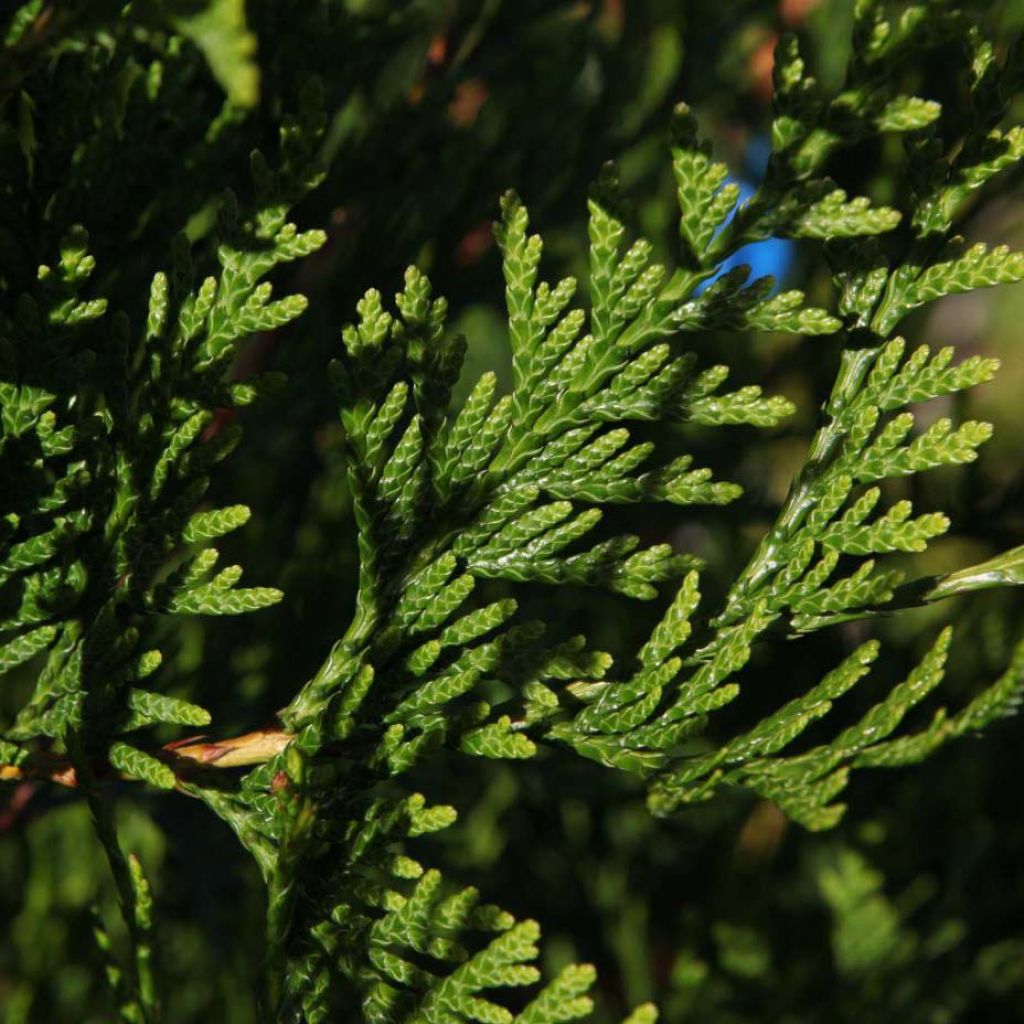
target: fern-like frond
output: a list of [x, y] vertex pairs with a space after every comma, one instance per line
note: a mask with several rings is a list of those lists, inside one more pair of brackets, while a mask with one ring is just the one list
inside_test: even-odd
[[286, 220], [287, 208], [317, 181], [312, 152], [322, 121], [314, 88], [298, 120], [286, 125], [280, 165], [271, 172], [261, 156], [254, 159], [255, 200], [246, 212], [231, 195], [223, 196], [212, 272], [194, 285], [193, 253], [183, 236], [177, 242], [170, 271], [153, 275], [146, 316], [133, 322], [123, 313], [109, 314], [105, 300], [89, 292], [95, 268], [84, 229], [70, 230], [53, 265], [40, 267], [35, 293], [22, 296], [15, 319], [4, 320], [0, 372], [0, 488], [11, 497], [0, 543], [0, 671], [6, 672], [35, 658], [42, 662], [34, 691], [6, 733], [13, 742], [81, 733], [90, 752], [104, 754], [113, 769], [168, 789], [176, 783], [171, 768], [116, 736], [160, 723], [196, 726], [210, 721], [202, 708], [148, 690], [160, 653], [140, 650], [140, 625], [153, 613], [232, 615], [265, 607], [282, 598], [276, 588], [238, 588], [241, 569], [232, 565], [213, 575], [217, 553], [210, 543], [245, 524], [250, 512], [243, 506], [197, 511], [209, 484], [209, 472], [239, 441], [239, 429], [216, 422], [213, 410], [246, 404], [281, 385], [277, 376], [227, 386], [223, 379], [240, 341], [255, 332], [278, 328], [302, 313], [306, 300], [296, 294], [272, 301], [266, 274], [317, 249], [325, 242], [323, 231], [300, 232]]

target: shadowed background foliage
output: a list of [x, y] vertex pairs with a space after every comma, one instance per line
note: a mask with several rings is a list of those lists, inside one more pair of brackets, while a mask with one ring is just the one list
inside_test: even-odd
[[[740, 181], [757, 182], [769, 117], [772, 48], [780, 30], [800, 29], [820, 80], [836, 85], [846, 62], [853, 1], [474, 0], [263, 2], [221, 3], [215, 38], [199, 4], [152, 1], [123, 12], [119, 3], [30, 4], [34, 24], [0, 55], [0, 274], [12, 289], [29, 282], [70, 222], [87, 224], [103, 293], [124, 310], [144, 309], [150, 276], [183, 226], [194, 240], [211, 231], [216, 196], [227, 186], [245, 194], [250, 149], [267, 147], [310, 75], [323, 80], [329, 117], [327, 179], [292, 215], [301, 226], [327, 228], [328, 247], [286, 274], [310, 300], [310, 313], [283, 331], [258, 337], [240, 356], [237, 374], [283, 368], [291, 385], [244, 420], [247, 439], [215, 480], [213, 501], [243, 501], [256, 511], [243, 537], [225, 545], [244, 545], [250, 576], [282, 587], [286, 601], [250, 620], [169, 623], [161, 640], [177, 696], [200, 698], [223, 730], [251, 728], [279, 708], [312, 672], [351, 614], [356, 554], [333, 398], [322, 372], [359, 295], [372, 283], [393, 292], [407, 262], [426, 268], [471, 343], [464, 382], [486, 368], [507, 374], [499, 271], [489, 228], [500, 192], [514, 186], [529, 204], [555, 272], [576, 270], [585, 259], [584, 198], [604, 159], [617, 160], [633, 223], [667, 253], [674, 229], [673, 188], [666, 153], [670, 107], [685, 98]], [[1014, 790], [1024, 766], [1019, 721], [1011, 720], [906, 772], [860, 776], [851, 786], [849, 815], [832, 833], [808, 835], [747, 795], [725, 796], [660, 821], [648, 816], [639, 783], [603, 776], [598, 804], [597, 767], [555, 754], [524, 765], [434, 765], [435, 783], [472, 811], [437, 841], [453, 874], [521, 916], [543, 917], [551, 967], [582, 958], [599, 966], [598, 1021], [653, 998], [669, 1022], [1024, 1020], [1024, 831]], [[0, 1011], [5, 1021], [110, 1021], [113, 1009], [90, 934], [90, 905], [113, 906], [107, 866], [80, 801], [27, 783], [0, 792]], [[183, 797], [154, 798], [127, 784], [118, 807], [125, 846], [138, 852], [157, 894], [166, 1022], [252, 1022], [263, 910], [255, 868], [224, 825]], [[701, 513], [633, 508], [608, 517], [651, 541], [668, 538], [706, 558], [709, 593], [741, 569], [798, 468], [835, 365], [835, 341], [709, 332], [701, 349], [730, 363], [740, 383], [758, 382], [793, 399], [800, 412], [772, 433], [742, 429], [728, 447], [679, 427], [679, 444], [747, 491], [738, 505]], [[973, 466], [912, 481], [909, 494], [953, 513], [955, 530], [919, 558], [918, 572], [936, 573], [1024, 542], [1020, 329], [1024, 292], [1020, 286], [949, 299], [907, 324], [907, 337], [1002, 357], [1001, 376], [971, 396], [969, 414], [993, 421], [996, 435]], [[1000, 671], [1023, 624], [1019, 594], [977, 595], [869, 625], [851, 623], [804, 640], [785, 662], [762, 651], [749, 665], [747, 716], [806, 690], [854, 642], [876, 633], [888, 642], [879, 685], [901, 677], [946, 620], [958, 623], [947, 692], [955, 699]], [[538, 586], [521, 597], [526, 610], [568, 634], [586, 625], [595, 644], [614, 653], [636, 648], [662, 610], [592, 593], [551, 596]], [[855, 150], [829, 171], [845, 189], [883, 203], [892, 198], [902, 156], [898, 143]], [[829, 307], [830, 285], [816, 252], [777, 246], [750, 253], [750, 261]], [[968, 237], [1024, 247], [1024, 208], [1016, 178], [1000, 198], [971, 212]], [[942, 101], [958, 84], [942, 49], [905, 65], [908, 90]], [[975, 3], [1006, 46], [1024, 26], [1024, 2]], [[143, 96], [161, 78], [166, 86], [155, 117]], [[17, 680], [0, 697], [0, 717], [18, 706]]]

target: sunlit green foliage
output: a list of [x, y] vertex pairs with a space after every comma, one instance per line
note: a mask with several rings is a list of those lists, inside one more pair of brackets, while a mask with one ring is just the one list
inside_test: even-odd
[[[329, 235], [292, 224], [291, 211], [322, 186], [354, 110], [328, 119], [329, 90], [318, 76], [275, 95], [268, 110], [280, 137], [276, 155], [253, 151], [245, 193], [225, 192], [240, 126], [262, 89], [242, 3], [47, 6], [29, 2], [5, 19], [5, 144], [20, 162], [0, 314], [0, 672], [29, 682], [0, 736], [4, 778], [64, 781], [72, 771], [110, 865], [123, 918], [122, 943], [94, 910], [92, 930], [121, 1019], [144, 1024], [161, 1016], [153, 956], [161, 912], [137, 857], [123, 853], [108, 780], [120, 777], [192, 796], [230, 826], [266, 883], [266, 982], [260, 1010], [268, 1020], [553, 1024], [590, 1015], [595, 968], [570, 963], [545, 981], [538, 964], [540, 929], [427, 865], [458, 810], [423, 796], [432, 770], [576, 755], [640, 780], [653, 815], [676, 814], [731, 787], [752, 792], [810, 831], [836, 826], [852, 771], [908, 765], [1014, 711], [1024, 684], [1024, 647], [962, 706], [900, 731], [904, 721], [942, 682], [954, 631], [939, 631], [907, 676], [880, 694], [862, 681], [887, 650], [873, 638], [820, 665], [805, 692], [747, 705], [746, 674], [757, 646], [798, 651], [812, 633], [1024, 578], [1022, 548], [948, 573], [908, 579], [900, 555], [919, 554], [951, 527], [944, 511], [915, 508], [892, 482], [973, 462], [992, 427], [957, 415], [923, 418], [911, 406], [968, 392], [996, 376], [997, 359], [906, 345], [900, 332], [909, 313], [946, 296], [1024, 279], [1024, 257], [1004, 246], [968, 245], [956, 234], [967, 204], [1024, 158], [1021, 127], [1007, 126], [1020, 72], [1018, 54], [997, 52], [976, 23], [954, 7], [856, 3], [847, 80], [830, 90], [810, 76], [796, 36], [783, 36], [776, 51], [771, 153], [762, 183], [745, 203], [687, 105], [673, 108], [669, 149], [677, 243], [669, 260], [634, 229], [616, 168], [607, 164], [589, 195], [586, 274], [548, 279], [544, 244], [517, 193], [505, 192], [493, 232], [503, 274], [509, 379], [463, 372], [475, 339], [457, 334], [425, 271], [411, 265], [392, 301], [371, 287], [339, 334], [309, 310], [307, 330], [331, 334], [332, 362], [302, 366], [300, 380], [244, 371], [247, 345], [307, 313], [303, 294], [273, 295], [288, 265], [310, 266]], [[179, 753], [187, 728], [223, 734], [217, 678], [186, 700], [155, 641], [188, 630], [191, 617], [259, 613], [288, 597], [272, 586], [240, 586], [240, 566], [219, 567], [219, 549], [253, 537], [250, 507], [207, 495], [243, 435], [234, 411], [290, 388], [333, 391], [358, 564], [352, 620], [264, 731], [280, 740], [219, 771], [222, 749], [186, 762]], [[64, 140], [38, 136], [29, 82], [36, 59], [103, 49], [115, 91], [106, 132], [175, 107], [162, 63], [188, 52], [188, 74], [210, 73], [227, 96], [182, 172], [204, 198], [177, 196], [140, 210], [127, 240], [170, 222], [176, 231], [157, 264], [105, 266], [90, 253], [88, 216], [60, 225], [61, 240], [29, 281], [16, 234], [88, 208], [106, 163], [102, 132], [75, 152], [84, 171], [40, 197], [35, 176]], [[684, 546], [605, 528], [616, 507], [667, 508], [677, 518], [742, 502], [743, 490], [699, 456], [782, 424], [797, 406], [753, 383], [727, 389], [730, 367], [709, 359], [700, 338], [713, 330], [790, 336], [837, 352], [816, 431], [782, 505], [742, 569], [731, 578]], [[837, 969], [852, 976], [911, 947], [868, 864], [839, 846], [814, 865], [814, 879], [833, 915]], [[556, 617], [522, 612], [537, 585], [668, 605], [644, 641], [615, 662], [598, 636], [568, 635]], [[803, 240], [809, 258], [827, 260], [833, 292], [815, 299], [720, 265], [748, 244], [769, 238]], [[898, 68], [907, 55], [956, 42], [967, 48], [966, 106], [951, 112], [957, 138], [940, 133], [943, 105], [904, 90]], [[898, 141], [907, 152], [906, 180], [882, 203], [840, 189], [827, 170], [845, 151]], [[714, 933], [739, 974], [766, 970], [758, 939], [721, 922]], [[307, 31], [364, 26], [356, 4], [310, 14]], [[159, 56], [114, 66], [129, 39], [143, 40]], [[642, 1003], [627, 1024], [653, 1022], [656, 1010]], [[144, 302], [121, 287], [137, 277], [149, 289]], [[701, 443], [681, 452], [672, 425]]]

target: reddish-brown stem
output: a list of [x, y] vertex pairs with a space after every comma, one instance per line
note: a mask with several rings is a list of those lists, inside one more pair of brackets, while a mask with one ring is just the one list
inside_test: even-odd
[[[197, 768], [231, 768], [264, 763], [284, 749], [293, 738], [292, 734], [279, 729], [268, 729], [251, 732], [240, 736], [217, 740], [208, 740], [204, 737], [195, 737], [170, 743], [151, 753], [183, 775]], [[37, 751], [20, 765], [0, 765], [0, 781], [46, 780], [72, 788], [77, 786], [76, 772], [66, 756]]]

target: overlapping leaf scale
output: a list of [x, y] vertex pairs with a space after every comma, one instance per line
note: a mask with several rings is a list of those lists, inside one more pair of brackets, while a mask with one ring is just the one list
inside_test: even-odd
[[[449, 827], [457, 818], [453, 807], [429, 806], [419, 793], [402, 799], [384, 798], [369, 805], [352, 820], [345, 842], [323, 883], [329, 915], [311, 925], [296, 954], [301, 969], [290, 973], [288, 998], [312, 1024], [332, 1020], [337, 998], [358, 998], [365, 1019], [380, 1024], [468, 1021], [513, 1024], [558, 1024], [587, 1017], [593, 1008], [588, 993], [595, 979], [590, 965], [569, 966], [539, 990], [518, 1014], [503, 1005], [507, 990], [538, 986], [539, 926], [532, 920], [518, 921], [503, 909], [482, 903], [475, 888], [454, 886], [405, 852], [409, 839]], [[654, 1022], [653, 1008], [643, 1006], [632, 1019]]]
[[[161, 723], [196, 726], [209, 720], [206, 712], [190, 703], [149, 691], [141, 684], [159, 664], [159, 652], [138, 652], [137, 616], [159, 611], [234, 614], [273, 604], [281, 595], [270, 588], [234, 589], [241, 571], [232, 566], [210, 579], [217, 553], [204, 545], [243, 525], [249, 513], [243, 506], [198, 511], [210, 468], [233, 449], [239, 428], [214, 425], [213, 406], [243, 404], [280, 385], [280, 376], [229, 385], [222, 380], [238, 339], [250, 332], [280, 327], [305, 307], [301, 296], [273, 300], [262, 278], [278, 264], [307, 255], [324, 243], [322, 231], [299, 233], [284, 217], [301, 188], [285, 203], [272, 189], [284, 186], [284, 168], [249, 217], [242, 217], [232, 196], [222, 200], [217, 274], [192, 287], [192, 257], [184, 237], [174, 244], [171, 272], [153, 276], [147, 318], [136, 330], [121, 313], [111, 319], [102, 343], [90, 327], [105, 311], [105, 301], [83, 294], [94, 267], [84, 230], [74, 229], [63, 239], [58, 263], [41, 268], [37, 293], [20, 304], [19, 323], [11, 325], [13, 377], [0, 383], [3, 431], [0, 473], [33, 482], [12, 490], [27, 507], [13, 506], [0, 539], [0, 585], [15, 590], [14, 613], [0, 625], [0, 663], [5, 671], [40, 657], [35, 689], [8, 732], [12, 739], [59, 737], [84, 727], [97, 739]], [[164, 788], [175, 783], [166, 765], [124, 743], [109, 750], [112, 767]], [[20, 348], [30, 346], [54, 375], [45, 387], [19, 379]], [[109, 583], [109, 595], [80, 622], [78, 603], [89, 579]], [[11, 449], [7, 443], [29, 432], [39, 444]], [[165, 579], [168, 561], [179, 563]]]
[[[418, 417], [408, 410], [409, 351], [406, 327], [411, 301], [400, 296], [398, 320], [384, 310], [379, 294], [370, 290], [359, 305], [359, 322], [343, 331], [346, 349], [338, 374], [343, 420], [350, 447], [363, 573], [360, 602], [380, 614], [390, 586], [384, 578], [411, 554], [419, 531], [427, 527], [419, 513], [429, 489], [453, 528], [447, 542], [472, 575], [522, 581], [597, 584], [639, 597], [654, 596], [655, 586], [691, 563], [662, 547], [637, 552], [635, 538], [614, 538], [584, 550], [571, 551], [599, 520], [598, 510], [574, 510], [573, 504], [655, 500], [721, 504], [740, 493], [735, 485], [717, 483], [683, 457], [666, 466], [647, 468], [651, 445], [629, 445], [624, 420], [662, 417], [672, 403], [698, 422], [771, 424], [791, 409], [785, 400], [765, 399], [753, 387], [717, 397], [707, 375], [692, 376], [690, 357], [674, 356], [660, 338], [674, 333], [680, 278], [664, 286], [665, 271], [649, 264], [650, 246], [642, 239], [623, 251], [624, 227], [597, 201], [591, 202], [591, 333], [578, 337], [585, 315], [568, 307], [576, 284], [568, 279], [553, 287], [537, 280], [543, 243], [529, 234], [526, 208], [509, 193], [496, 231], [503, 256], [516, 386], [512, 394], [498, 397], [494, 375], [482, 376], [458, 414], [424, 437]], [[418, 272], [409, 271], [406, 284], [426, 297], [430, 288]], [[421, 353], [417, 358], [424, 381], [438, 368]], [[437, 321], [422, 348], [442, 344]], [[794, 311], [799, 302], [788, 295], [772, 309]], [[687, 382], [694, 400], [686, 403]]]
[[[874, 575], [874, 562], [865, 563], [827, 588], [825, 584], [839, 566], [838, 553], [863, 557], [895, 551], [919, 551], [948, 528], [948, 521], [940, 512], [913, 516], [909, 502], [898, 502], [871, 521], [867, 520], [881, 498], [878, 488], [858, 486], [943, 466], [974, 461], [977, 449], [992, 433], [988, 424], [969, 421], [955, 429], [946, 417], [936, 420], [922, 433], [913, 438], [914, 416], [907, 411], [885, 418], [908, 402], [920, 402], [972, 387], [991, 379], [999, 362], [974, 356], [955, 365], [949, 348], [932, 355], [925, 345], [906, 358], [904, 341], [897, 337], [880, 348], [861, 390], [835, 414], [836, 433], [842, 439], [826, 469], [810, 480], [806, 495], [804, 520], [778, 548], [778, 566], [766, 587], [770, 606], [781, 611], [788, 607], [797, 614], [792, 623], [798, 628], [816, 628], [822, 624], [820, 617], [887, 602], [900, 576], [887, 570]], [[750, 593], [735, 592], [721, 620], [728, 623], [742, 615], [752, 599]]]
[[830, 713], [835, 701], [848, 691], [867, 673], [880, 652], [874, 640], [861, 646], [810, 691], [790, 701], [746, 733], [729, 740], [712, 753], [686, 759], [658, 778], [651, 789], [651, 809], [664, 814], [681, 802], [705, 799], [720, 785], [742, 785], [774, 801], [795, 820], [812, 829], [829, 828], [842, 815], [843, 805], [831, 803], [844, 787], [851, 768], [892, 767], [919, 761], [941, 744], [1016, 710], [1024, 687], [1024, 665], [1020, 646], [1004, 676], [984, 689], [955, 716], [940, 708], [923, 731], [889, 739], [909, 712], [940, 684], [952, 632], [946, 629], [908, 677], [889, 691], [888, 695], [830, 741], [796, 754], [782, 754], [810, 725]]

